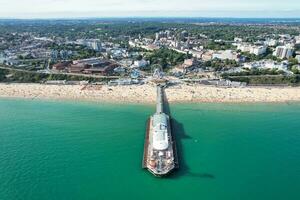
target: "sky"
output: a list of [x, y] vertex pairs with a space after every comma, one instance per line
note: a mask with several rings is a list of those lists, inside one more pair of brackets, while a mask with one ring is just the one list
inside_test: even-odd
[[0, 0], [0, 18], [61, 18], [84, 17], [278, 17], [300, 17], [300, 0]]

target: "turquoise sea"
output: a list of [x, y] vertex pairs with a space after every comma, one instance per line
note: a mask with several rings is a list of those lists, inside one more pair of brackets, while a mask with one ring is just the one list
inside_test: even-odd
[[170, 105], [174, 131], [180, 153], [180, 169], [167, 178], [156, 178], [141, 168], [146, 120], [155, 110], [155, 105], [115, 105], [91, 103], [62, 102], [29, 100], [4, 99], [0, 101], [0, 200], [77, 200], [154, 199], [158, 200], [163, 199], [181, 200], [186, 199], [217, 200], [300, 200], [300, 104], [175, 104]]

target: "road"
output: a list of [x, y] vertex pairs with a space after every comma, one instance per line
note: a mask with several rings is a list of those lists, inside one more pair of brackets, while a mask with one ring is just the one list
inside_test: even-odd
[[100, 75], [86, 74], [67, 73], [55, 72], [51, 71], [48, 73], [33, 71], [26, 70], [13, 68], [7, 67], [2, 65], [1, 67], [0, 65], [0, 69], [12, 70], [16, 71], [29, 73], [36, 74], [46, 74], [63, 75], [67, 75], [76, 76], [92, 78], [102, 78], [113, 79], [117, 79], [120, 77], [118, 76], [104, 76]]

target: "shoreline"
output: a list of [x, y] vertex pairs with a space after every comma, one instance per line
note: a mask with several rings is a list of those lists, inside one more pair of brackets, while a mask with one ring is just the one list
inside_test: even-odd
[[[152, 85], [140, 85], [118, 86], [96, 85], [90, 85], [86, 86], [82, 85], [52, 85], [24, 83], [0, 83], [0, 98], [12, 98], [33, 100], [38, 99], [42, 100], [69, 101], [76, 101], [102, 103], [116, 103], [121, 104], [125, 103], [136, 104], [155, 104], [156, 96], [155, 87]], [[184, 84], [169, 87], [165, 89], [168, 102], [173, 103], [295, 103], [300, 102], [300, 87], [254, 87], [232, 88], [198, 85], [192, 85]]]

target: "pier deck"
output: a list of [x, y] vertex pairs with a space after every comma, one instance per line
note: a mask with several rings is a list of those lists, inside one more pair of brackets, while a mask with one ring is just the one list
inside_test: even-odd
[[161, 87], [157, 87], [157, 98], [156, 113], [152, 116], [150, 118], [147, 123], [147, 127], [145, 137], [144, 151], [143, 158], [142, 167], [146, 169], [156, 176], [164, 176], [168, 174], [175, 169], [179, 168], [178, 156], [177, 155], [176, 142], [172, 136], [171, 130], [171, 122], [170, 117], [166, 114], [164, 112], [163, 92]]

